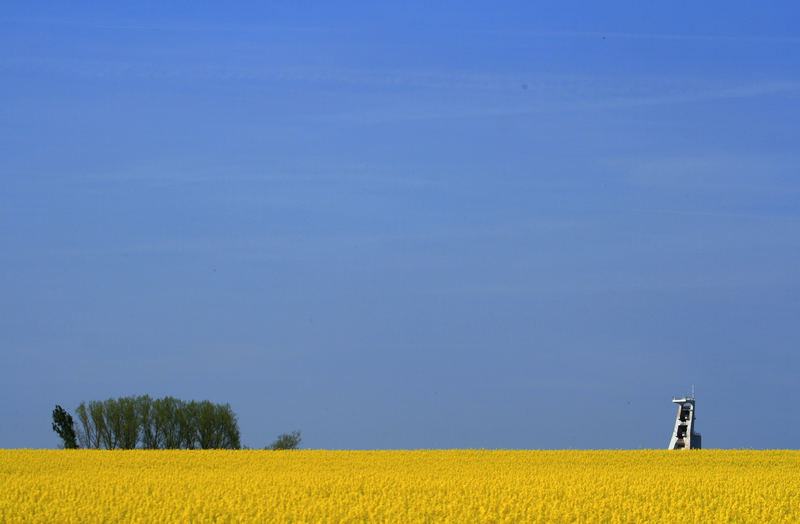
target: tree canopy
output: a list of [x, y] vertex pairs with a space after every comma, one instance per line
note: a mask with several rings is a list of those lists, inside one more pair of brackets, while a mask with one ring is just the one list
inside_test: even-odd
[[274, 450], [289, 450], [298, 449], [301, 441], [301, 436], [300, 431], [293, 431], [295, 432], [280, 434], [278, 437], [268, 448]]
[[83, 448], [132, 449], [139, 447], [146, 449], [241, 449], [238, 419], [229, 404], [215, 404], [209, 401], [185, 401], [169, 396], [155, 399], [145, 396], [112, 398], [102, 401], [81, 402], [76, 410], [79, 426], [77, 438]]

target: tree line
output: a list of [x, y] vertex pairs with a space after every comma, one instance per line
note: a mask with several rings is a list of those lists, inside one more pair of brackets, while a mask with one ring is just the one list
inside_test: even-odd
[[145, 395], [113, 398], [102, 401], [81, 402], [75, 411], [77, 422], [76, 436], [79, 447], [101, 449], [241, 449], [240, 432], [237, 418], [229, 404], [215, 404], [209, 401], [184, 401], [170, 396], [154, 399]]
[[[128, 449], [242, 449], [237, 417], [229, 404], [215, 404], [209, 401], [184, 401], [170, 396], [153, 399], [149, 395], [112, 398], [102, 401], [81, 402], [75, 411], [78, 423], [77, 430], [72, 416], [58, 404], [52, 413], [52, 428], [61, 438], [65, 448]], [[301, 439], [300, 432], [296, 431], [289, 434], [281, 434], [275, 442], [264, 449], [298, 449]]]

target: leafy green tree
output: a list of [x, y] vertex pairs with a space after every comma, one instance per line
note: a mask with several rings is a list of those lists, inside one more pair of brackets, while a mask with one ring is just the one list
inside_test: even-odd
[[52, 413], [52, 428], [59, 436], [62, 440], [63, 444], [66, 449], [77, 449], [78, 445], [76, 440], [76, 436], [73, 419], [71, 415], [59, 405], [56, 406]]
[[96, 445], [92, 447], [101, 448], [99, 447], [104, 446], [108, 449], [112, 449], [109, 446], [111, 440], [110, 435], [107, 429], [104, 404], [102, 401], [90, 401], [88, 407], [89, 415], [96, 434]]
[[295, 431], [288, 434], [285, 433], [278, 436], [278, 438], [267, 448], [274, 450], [291, 450], [298, 449], [301, 441], [301, 436], [300, 431]]
[[196, 405], [196, 417], [197, 443], [201, 449], [215, 449], [219, 448], [219, 437], [218, 423], [215, 411], [215, 406], [211, 402], [206, 400], [201, 402]]
[[219, 425], [221, 434], [220, 448], [229, 449], [241, 449], [241, 443], [240, 432], [238, 424], [238, 419], [236, 415], [233, 411], [230, 405], [226, 403], [225, 405], [217, 405], [215, 408], [217, 417], [219, 421]]
[[196, 418], [197, 440], [200, 449], [239, 449], [241, 445], [237, 419], [229, 404], [221, 405], [216, 405], [207, 400], [196, 404]]
[[178, 418], [180, 407], [180, 401], [173, 397], [164, 397], [153, 401], [153, 429], [155, 438], [159, 448], [164, 449], [177, 449], [181, 447], [181, 443], [180, 424]]
[[135, 397], [130, 396], [118, 398], [117, 401], [120, 419], [119, 431], [117, 439], [118, 445], [121, 449], [135, 449], [139, 440], [140, 422], [137, 414]]
[[123, 430], [123, 416], [118, 401], [112, 397], [103, 402], [103, 407], [105, 418], [104, 442], [106, 449], [115, 449], [119, 447], [121, 434]]
[[193, 401], [186, 402], [181, 400], [178, 405], [177, 416], [177, 420], [179, 428], [180, 443], [179, 447], [186, 449], [197, 449], [199, 445], [198, 440], [198, 429], [197, 425], [199, 406], [197, 402]]
[[137, 419], [139, 423], [141, 441], [143, 449], [158, 449], [158, 439], [155, 428], [153, 413], [153, 401], [148, 395], [140, 396], [135, 399], [136, 412]]
[[86, 406], [85, 402], [81, 402], [79, 406], [76, 409], [76, 413], [80, 425], [77, 434], [80, 445], [84, 448], [100, 448], [100, 440], [99, 435], [95, 427], [93, 420], [90, 416]]

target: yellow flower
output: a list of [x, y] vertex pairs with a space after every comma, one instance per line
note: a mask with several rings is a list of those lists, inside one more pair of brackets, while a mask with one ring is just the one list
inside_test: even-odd
[[732, 521], [793, 522], [800, 513], [800, 451], [703, 450], [687, 452], [660, 450], [614, 451], [506, 451], [469, 450], [363, 451], [198, 451], [0, 450], [0, 522], [233, 522], [562, 522], [567, 521], [654, 522], [727, 522]]

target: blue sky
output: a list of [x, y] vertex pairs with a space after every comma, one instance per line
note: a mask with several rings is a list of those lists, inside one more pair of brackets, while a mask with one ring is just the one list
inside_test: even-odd
[[48, 425], [56, 402], [72, 410], [80, 401], [143, 393], [230, 402], [240, 419], [243, 444], [262, 447], [281, 432], [300, 429], [309, 448], [610, 448], [667, 447], [674, 415], [670, 398], [697, 384], [698, 424], [707, 447], [798, 448], [800, 391], [800, 155], [796, 149], [800, 114], [800, 9], [791, 2], [673, 2], [655, 6], [639, 2], [239, 3], [235, 7], [193, 2], [164, 7], [160, 2], [127, 6], [21, 3], [0, 13], [0, 329], [0, 447], [55, 447], [59, 441]]

